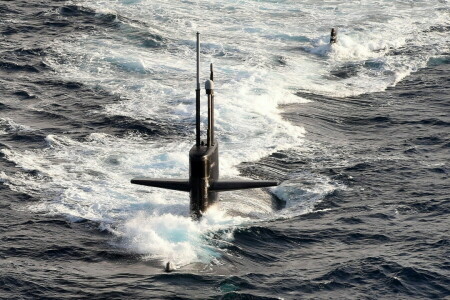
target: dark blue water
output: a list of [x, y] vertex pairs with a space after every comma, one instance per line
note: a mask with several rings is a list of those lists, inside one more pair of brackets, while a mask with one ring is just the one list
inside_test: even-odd
[[[208, 243], [223, 253], [217, 262], [188, 264], [172, 273], [163, 273], [160, 260], [146, 258], [142, 253], [121, 247], [112, 231], [94, 218], [69, 218], [63, 213], [48, 214], [27, 208], [57, 193], [43, 188], [46, 177], [38, 168], [20, 166], [3, 151], [0, 156], [2, 179], [0, 189], [0, 299], [347, 299], [442, 299], [450, 297], [450, 177], [450, 53], [444, 53], [394, 86], [382, 91], [347, 97], [324, 96], [306, 91], [297, 92], [298, 96], [313, 101], [306, 104], [285, 104], [281, 106], [283, 119], [306, 128], [307, 134], [305, 145], [309, 151], [279, 150], [255, 162], [244, 162], [237, 166], [242, 176], [290, 180], [295, 173], [297, 193], [306, 193], [318, 178], [326, 178], [340, 187], [326, 192], [309, 213], [260, 221], [235, 227], [232, 241], [223, 242], [221, 230], [210, 232]], [[116, 94], [59, 76], [46, 62], [47, 57], [59, 57], [49, 42], [73, 34], [94, 34], [100, 30], [113, 30], [117, 24], [116, 17], [62, 1], [0, 1], [0, 17], [16, 22], [0, 22], [0, 148], [23, 154], [22, 160], [32, 151], [46, 149], [48, 135], [61, 135], [84, 143], [91, 133], [104, 133], [120, 138], [133, 133], [152, 139], [174, 140], [190, 135], [192, 131], [186, 123], [171, 123], [157, 118], [144, 120], [98, 113], [103, 107], [121, 100]], [[360, 66], [348, 64], [330, 74], [338, 79], [353, 77]], [[146, 39], [148, 48], [164, 48], [165, 39], [156, 35]], [[23, 193], [10, 178], [26, 178], [34, 186]], [[431, 29], [449, 34], [450, 26]], [[58, 157], [54, 157], [51, 164], [58, 165]]]

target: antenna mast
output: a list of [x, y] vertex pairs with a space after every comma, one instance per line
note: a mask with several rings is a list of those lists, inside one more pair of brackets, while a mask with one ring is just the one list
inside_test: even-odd
[[197, 74], [196, 78], [197, 82], [196, 89], [196, 146], [199, 147], [200, 145], [200, 74], [199, 76], [200, 68], [200, 36], [199, 38], [200, 33], [198, 31], [197, 33], [197, 41], [196, 45], [197, 49], [196, 48], [197, 54]]
[[211, 62], [210, 67], [210, 80], [205, 81], [205, 88], [208, 99], [208, 120], [207, 141], [207, 146], [209, 147], [214, 145], [214, 94], [213, 69], [213, 65]]

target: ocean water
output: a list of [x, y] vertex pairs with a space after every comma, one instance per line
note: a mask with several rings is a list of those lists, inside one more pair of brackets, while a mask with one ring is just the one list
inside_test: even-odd
[[[450, 75], [450, 2], [446, 0], [410, 1], [292, 1], [216, 1], [84, 0], [74, 1], [0, 0], [0, 299], [422, 299], [450, 297]], [[201, 81], [208, 79], [209, 63], [215, 63], [216, 132], [220, 145], [220, 170], [222, 178], [276, 179], [282, 183], [273, 189], [221, 193], [220, 199], [199, 222], [190, 219], [188, 194], [132, 185], [130, 179], [137, 176], [177, 178], [188, 177], [188, 152], [195, 140], [195, 32], [201, 32]], [[332, 27], [338, 28], [338, 43], [330, 47], [329, 34]], [[162, 267], [169, 260], [177, 267], [173, 273], [165, 273]], [[206, 121], [206, 107], [203, 101], [202, 122]]]

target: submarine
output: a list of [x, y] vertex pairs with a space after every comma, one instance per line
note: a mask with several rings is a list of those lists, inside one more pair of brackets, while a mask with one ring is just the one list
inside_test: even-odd
[[211, 205], [218, 201], [218, 192], [229, 191], [277, 186], [279, 182], [268, 180], [219, 180], [219, 144], [214, 135], [214, 78], [213, 65], [210, 63], [210, 77], [205, 83], [205, 91], [207, 96], [208, 118], [206, 139], [201, 139], [200, 122], [200, 105], [201, 101], [200, 76], [200, 33], [197, 32], [196, 47], [196, 65], [197, 69], [196, 80], [196, 136], [195, 143], [189, 152], [189, 179], [141, 178], [135, 178], [131, 180], [132, 184], [182, 191], [190, 193], [190, 214], [192, 218], [198, 220], [206, 211]]

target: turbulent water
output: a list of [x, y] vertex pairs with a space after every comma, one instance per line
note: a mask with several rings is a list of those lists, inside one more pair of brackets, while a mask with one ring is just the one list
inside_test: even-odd
[[[0, 0], [0, 299], [128, 298], [133, 299], [377, 299], [450, 298], [450, 79], [450, 4], [447, 0], [273, 1], [220, 1], [82, 0], [76, 1]], [[129, 179], [140, 176], [151, 177], [186, 178], [188, 174], [188, 151], [194, 142], [195, 96], [195, 32], [201, 32], [201, 81], [208, 78], [210, 61], [215, 64], [216, 130], [220, 146], [220, 170], [222, 178], [278, 179], [282, 185], [270, 189], [222, 193], [220, 201], [198, 222], [189, 219], [189, 194], [131, 185]], [[330, 28], [338, 28], [338, 43], [329, 47]], [[164, 274], [163, 267], [168, 260], [174, 263], [177, 271]], [[206, 121], [206, 108], [203, 104], [202, 123]]]

